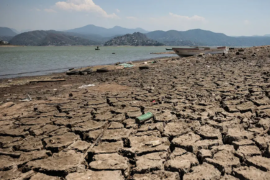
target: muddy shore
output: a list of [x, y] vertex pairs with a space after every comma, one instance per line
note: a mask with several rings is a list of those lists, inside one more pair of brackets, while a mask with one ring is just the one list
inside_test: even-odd
[[[78, 70], [81, 75], [68, 75], [61, 73], [44, 76], [28, 77], [0, 80], [0, 179], [28, 179], [32, 180], [47, 179], [84, 180], [82, 179], [116, 180], [123, 179], [146, 180], [214, 179], [269, 179], [270, 173], [270, 46], [241, 49], [231, 49], [228, 55], [209, 55], [183, 58], [173, 57], [134, 63], [134, 67], [126, 68], [119, 65], [98, 66], [90, 69], [85, 68]], [[135, 118], [147, 112], [153, 113], [154, 117], [142, 123], [138, 122]], [[81, 87], [92, 84], [88, 87]]]

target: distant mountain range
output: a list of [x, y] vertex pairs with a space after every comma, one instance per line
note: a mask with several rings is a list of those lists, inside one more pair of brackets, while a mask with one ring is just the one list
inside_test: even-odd
[[154, 40], [149, 39], [146, 35], [138, 32], [136, 32], [132, 34], [127, 34], [123, 36], [116, 37], [112, 39], [104, 44], [106, 46], [160, 46], [165, 45]]
[[11, 29], [6, 27], [0, 27], [0, 40], [8, 41], [14, 37], [16, 35], [18, 34], [16, 33]]
[[177, 31], [173, 30], [169, 31], [155, 31], [147, 33], [147, 37], [158, 41], [167, 45], [181, 45], [179, 46], [186, 44], [185, 42], [191, 42], [195, 45], [214, 46], [251, 46], [270, 45], [270, 37], [261, 36], [257, 37], [251, 36], [253, 37], [231, 37], [221, 33], [216, 33], [209, 31], [198, 29], [193, 29], [195, 30], [181, 31]]
[[145, 33], [149, 32], [145, 30], [140, 28], [133, 29], [129, 29], [118, 26], [116, 26], [112, 28], [107, 29], [107, 28], [100, 27], [93, 25], [88, 25], [83, 27], [70, 30], [65, 31], [79, 34], [90, 35], [97, 35], [105, 37], [110, 37], [122, 35], [127, 34], [131, 34], [135, 32]]
[[68, 35], [62, 32], [52, 31], [53, 30], [49, 31], [35, 31], [27, 32], [17, 35], [11, 39], [10, 44], [16, 45], [35, 46], [65, 46], [84, 45], [94, 45], [98, 44], [97, 42], [81, 38], [77, 36], [74, 36]]
[[[0, 28], [0, 40], [10, 41], [11, 44], [32, 46], [59, 45], [103, 45], [110, 40], [116, 37], [121, 36], [128, 34], [132, 34], [135, 32], [139, 32], [145, 34], [147, 38], [157, 41], [168, 46], [253, 46], [270, 45], [270, 34], [263, 36], [248, 36], [236, 37], [228, 36], [224, 34], [220, 33], [216, 33], [209, 31], [199, 29], [195, 29], [186, 31], [178, 31], [174, 30], [166, 31], [155, 31], [149, 32], [145, 30], [140, 28], [134, 29], [129, 29], [118, 26], [111, 28], [106, 28], [100, 27], [93, 25], [88, 25], [83, 27], [69, 30], [65, 31], [31, 31], [23, 33], [17, 35], [12, 29], [8, 28]], [[125, 45], [123, 44], [116, 44], [119, 45]]]

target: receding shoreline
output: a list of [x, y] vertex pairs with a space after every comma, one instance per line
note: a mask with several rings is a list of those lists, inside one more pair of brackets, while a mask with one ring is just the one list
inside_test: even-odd
[[0, 49], [2, 46], [3, 48], [10, 47], [23, 47], [25, 46], [17, 45], [0, 45]]

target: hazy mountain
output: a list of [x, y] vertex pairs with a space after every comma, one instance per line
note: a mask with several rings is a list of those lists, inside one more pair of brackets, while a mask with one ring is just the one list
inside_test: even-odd
[[[131, 41], [130, 36], [125, 36], [123, 42], [116, 36], [122, 36], [126, 34], [131, 34], [135, 32], [145, 33], [148, 38], [156, 41], [163, 44], [171, 46], [253, 46], [270, 45], [270, 34], [263, 36], [249, 36], [236, 37], [228, 36], [224, 34], [199, 29], [195, 29], [186, 31], [178, 31], [174, 30], [166, 31], [158, 31], [148, 32], [140, 28], [136, 29], [129, 29], [118, 26], [109, 29], [92, 25], [88, 25], [83, 27], [70, 30], [62, 32], [58, 31], [31, 31], [16, 35], [16, 33], [9, 28], [0, 28], [0, 39], [7, 41], [10, 41], [10, 43], [20, 45], [29, 45], [33, 46], [46, 45], [101, 45], [107, 42], [113, 45], [135, 45], [137, 44]], [[139, 38], [138, 36], [131, 38]], [[110, 43], [111, 38], [113, 40]]]
[[11, 40], [9, 39], [11, 39], [18, 33], [15, 33], [12, 29], [5, 27], [0, 27], [0, 40], [9, 41]]
[[109, 41], [104, 44], [106, 46], [141, 46], [162, 46], [163, 44], [156, 41], [150, 39], [145, 35], [141, 33], [137, 32], [132, 34], [127, 34], [123, 36], [116, 37]]
[[113, 38], [114, 37], [104, 37], [99, 35], [93, 34], [84, 34], [69, 32], [62, 32], [67, 35], [80, 37], [84, 39], [87, 39], [88, 40], [97, 42], [97, 45], [101, 45], [105, 43], [107, 41]]
[[127, 34], [131, 34], [135, 32], [146, 33], [147, 33], [147, 31], [140, 28], [134, 29], [129, 29], [118, 26], [116, 26], [112, 28], [107, 29], [107, 28], [100, 27], [93, 25], [88, 25], [83, 27], [70, 30], [65, 31], [68, 32], [70, 32], [82, 34], [87, 34], [98, 35], [104, 37], [109, 37], [121, 35]]
[[191, 42], [196, 45], [215, 46], [251, 46], [270, 45], [270, 37], [262, 37], [264, 36], [256, 37], [231, 37], [221, 33], [216, 33], [209, 31], [198, 29], [193, 29], [195, 30], [181, 31], [177, 31], [173, 30], [167, 31], [155, 31], [147, 33], [146, 32], [147, 37], [158, 41], [167, 45], [183, 45], [183, 42], [187, 41]]
[[92, 41], [76, 36], [66, 35], [65, 33], [61, 32], [54, 31], [50, 30], [52, 31], [33, 31], [20, 34], [11, 39], [10, 43], [14, 45], [18, 45], [35, 46], [51, 46], [49, 45], [56, 46], [61, 46], [80, 45], [95, 45], [99, 43]]
[[0, 36], [13, 36], [17, 35], [12, 29], [5, 27], [0, 27]]

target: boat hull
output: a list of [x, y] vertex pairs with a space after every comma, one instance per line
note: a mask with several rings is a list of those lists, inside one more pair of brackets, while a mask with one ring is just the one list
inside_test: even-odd
[[183, 57], [196, 55], [201, 54], [223, 54], [223, 53], [227, 54], [229, 49], [227, 49], [229, 48], [225, 46], [223, 47], [202, 47], [186, 48], [172, 48], [172, 49], [178, 56]]

